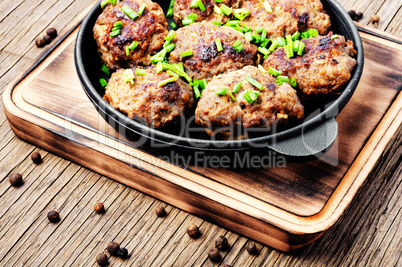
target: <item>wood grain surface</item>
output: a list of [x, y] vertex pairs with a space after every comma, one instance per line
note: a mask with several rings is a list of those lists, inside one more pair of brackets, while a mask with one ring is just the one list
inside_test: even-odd
[[[244, 246], [252, 241], [165, 204], [169, 213], [165, 219], [156, 218], [152, 212], [159, 201], [28, 144], [16, 138], [6, 120], [4, 113], [0, 113], [0, 130], [2, 138], [0, 142], [1, 173], [0, 194], [0, 239], [2, 243], [0, 250], [1, 264], [5, 266], [14, 264], [19, 266], [66, 265], [92, 265], [97, 253], [103, 251], [107, 242], [114, 239], [128, 248], [132, 255], [128, 261], [111, 258], [112, 266], [123, 265], [176, 265], [212, 265], [207, 259], [206, 254], [217, 235], [225, 234], [233, 248], [224, 254], [222, 264], [229, 263], [236, 266], [259, 265], [273, 265], [306, 266], [327, 264], [332, 266], [349, 265], [396, 266], [401, 263], [401, 202], [399, 198], [401, 191], [401, 129], [393, 138], [373, 171], [346, 212], [333, 228], [317, 241], [303, 250], [289, 254], [284, 254], [259, 244], [260, 253], [257, 257], [248, 255]], [[0, 8], [1, 31], [4, 38], [0, 39], [1, 54], [0, 85], [3, 90], [41, 51], [32, 44], [35, 38], [42, 35], [46, 27], [53, 26], [62, 31], [82, 10], [91, 5], [91, 1], [41, 1], [33, 3], [26, 1], [2, 1]], [[364, 13], [383, 12], [381, 7], [387, 7], [385, 14], [392, 16], [387, 25], [380, 23], [379, 27], [400, 36], [400, 7], [397, 2], [385, 1], [375, 7], [368, 3]], [[196, 241], [190, 239], [185, 233], [186, 226], [194, 222], [199, 224], [203, 235]], [[19, 189], [10, 187], [7, 178], [13, 172], [21, 172], [26, 183]], [[56, 225], [47, 223], [46, 214], [49, 209], [58, 209], [63, 221]], [[41, 165], [34, 166], [29, 157], [33, 150], [39, 150], [45, 158]], [[93, 204], [98, 201], [105, 202], [107, 213], [101, 216], [93, 213]], [[361, 5], [363, 1], [343, 3], [346, 9]], [[392, 9], [395, 14], [387, 14]]]

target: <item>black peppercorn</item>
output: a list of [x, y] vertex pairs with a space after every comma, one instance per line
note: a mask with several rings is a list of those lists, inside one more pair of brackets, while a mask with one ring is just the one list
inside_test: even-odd
[[48, 30], [47, 28], [46, 34], [48, 35], [53, 39], [57, 37], [57, 30], [54, 28], [49, 28]]
[[104, 206], [103, 204], [99, 202], [100, 203], [96, 203], [94, 206], [94, 209], [96, 213], [100, 214], [105, 212]]
[[112, 255], [116, 255], [118, 251], [120, 248], [119, 244], [115, 242], [110, 242], [107, 246], [107, 251]]
[[162, 217], [166, 216], [166, 212], [164, 207], [162, 206], [158, 206], [155, 210], [155, 212], [158, 217]]
[[12, 174], [9, 178], [9, 181], [12, 186], [17, 187], [21, 186], [23, 183], [23, 182], [21, 174], [17, 173]]
[[42, 159], [40, 153], [38, 152], [33, 152], [31, 155], [31, 157], [32, 161], [36, 164], [38, 164], [42, 163]]
[[213, 248], [209, 250], [208, 255], [209, 259], [213, 262], [220, 262], [222, 258], [218, 249], [217, 248]]
[[195, 238], [199, 237], [200, 235], [199, 229], [198, 226], [197, 226], [193, 224], [193, 225], [188, 226], [187, 231], [187, 233], [190, 237]]
[[247, 250], [249, 254], [254, 255], [256, 255], [258, 252], [257, 248], [255, 243], [250, 243], [246, 245], [246, 250]]
[[221, 236], [218, 237], [215, 241], [215, 246], [220, 250], [225, 251], [229, 249], [229, 246], [227, 238], [221, 235]]
[[101, 254], [98, 254], [96, 258], [96, 262], [101, 266], [107, 266], [109, 264], [107, 255], [103, 253], [99, 253]]
[[349, 10], [348, 12], [349, 16], [353, 19], [351, 20], [356, 20], [357, 16], [356, 12], [353, 10]]
[[52, 42], [52, 38], [48, 35], [45, 35], [43, 38], [44, 45], [45, 43], [46, 45], [51, 43]]
[[116, 255], [121, 258], [123, 259], [127, 259], [128, 255], [128, 250], [125, 248], [121, 248], [117, 251]]
[[361, 20], [363, 17], [363, 13], [361, 12], [357, 12], [357, 20]]
[[42, 38], [37, 38], [35, 42], [36, 46], [39, 48], [41, 48], [45, 46], [45, 44]]
[[60, 220], [59, 213], [56, 211], [49, 211], [47, 215], [48, 218], [50, 222], [55, 223], [59, 222]]

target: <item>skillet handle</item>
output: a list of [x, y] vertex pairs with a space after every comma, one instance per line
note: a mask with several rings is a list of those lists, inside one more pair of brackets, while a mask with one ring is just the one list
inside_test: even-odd
[[299, 135], [292, 137], [288, 139], [274, 142], [272, 144], [268, 144], [268, 148], [269, 148], [285, 156], [298, 157], [323, 156], [332, 146], [337, 136], [338, 128], [335, 118], [331, 118], [317, 126], [308, 130], [304, 131]]

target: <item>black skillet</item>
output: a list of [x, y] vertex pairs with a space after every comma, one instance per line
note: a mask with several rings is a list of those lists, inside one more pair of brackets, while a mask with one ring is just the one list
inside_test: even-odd
[[[206, 135], [203, 128], [196, 126], [190, 118], [183, 118], [181, 124], [193, 130], [189, 133], [180, 130], [186, 127], [175, 126], [157, 130], [129, 118], [112, 107], [103, 100], [104, 89], [99, 85], [99, 78], [104, 77], [100, 69], [102, 64], [97, 52], [96, 42], [94, 41], [92, 29], [98, 16], [102, 11], [99, 2], [92, 9], [82, 22], [75, 44], [75, 64], [78, 75], [84, 90], [98, 111], [112, 127], [124, 136], [135, 135], [141, 140], [146, 140], [147, 145], [152, 144], [159, 147], [164, 146], [170, 148], [174, 147], [186, 151], [209, 151], [213, 153], [222, 153], [249, 150], [253, 151], [257, 148], [267, 148], [287, 156], [298, 158], [320, 155], [331, 147], [336, 138], [338, 129], [335, 119], [353, 95], [362, 74], [364, 61], [362, 41], [354, 24], [346, 11], [334, 0], [322, 0], [324, 8], [331, 18], [332, 24], [331, 30], [336, 34], [340, 34], [353, 41], [357, 54], [356, 58], [357, 62], [350, 79], [342, 94], [335, 98], [329, 99], [319, 105], [310, 107], [306, 109], [305, 119], [300, 123], [289, 128], [281, 130], [276, 130], [251, 138], [240, 140], [215, 140]], [[170, 1], [157, 1], [166, 13]], [[167, 19], [170, 24], [171, 19]]]

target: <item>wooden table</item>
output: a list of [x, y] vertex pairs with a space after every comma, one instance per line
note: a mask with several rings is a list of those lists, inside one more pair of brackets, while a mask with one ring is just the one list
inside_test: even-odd
[[[187, 265], [212, 265], [205, 255], [217, 236], [223, 234], [227, 236], [232, 247], [225, 255], [222, 265], [229, 264], [236, 266], [320, 266], [326, 263], [331, 266], [402, 266], [401, 185], [402, 168], [401, 159], [402, 127], [398, 130], [355, 198], [339, 221], [317, 241], [301, 250], [286, 254], [259, 244], [260, 253], [256, 256], [250, 256], [244, 247], [253, 241], [196, 217], [135, 190], [20, 140], [11, 129], [1, 106], [0, 119], [0, 207], [0, 266], [23, 266], [96, 265], [95, 258], [98, 253], [102, 252], [109, 241], [115, 240], [127, 248], [132, 256], [126, 261], [111, 257], [111, 266], [126, 265], [180, 266]], [[3, 0], [0, 4], [0, 48], [0, 92], [35, 59], [43, 51], [34, 45], [35, 38], [42, 36], [48, 27], [55, 27], [61, 34], [77, 17], [82, 10], [93, 4], [93, 0], [74, 1], [70, 0], [63, 1], [47, 0], [40, 1], [14, 0]], [[348, 10], [363, 11], [364, 17], [359, 23], [368, 24], [370, 15], [376, 13], [381, 17], [378, 29], [401, 37], [402, 10], [398, 0], [374, 1], [360, 0], [344, 1], [340, 3]], [[204, 234], [202, 239], [195, 242], [187, 237], [184, 230], [192, 223], [199, 225]], [[22, 188], [11, 188], [8, 180], [9, 174], [20, 172], [26, 182]], [[58, 224], [49, 224], [45, 214], [52, 209], [60, 211], [62, 221]], [[163, 219], [157, 218], [152, 211], [160, 204], [167, 206], [168, 216]], [[39, 151], [45, 159], [41, 165], [34, 165], [29, 157], [33, 151]], [[99, 201], [105, 204], [107, 212], [101, 216], [93, 213], [93, 204]]]

